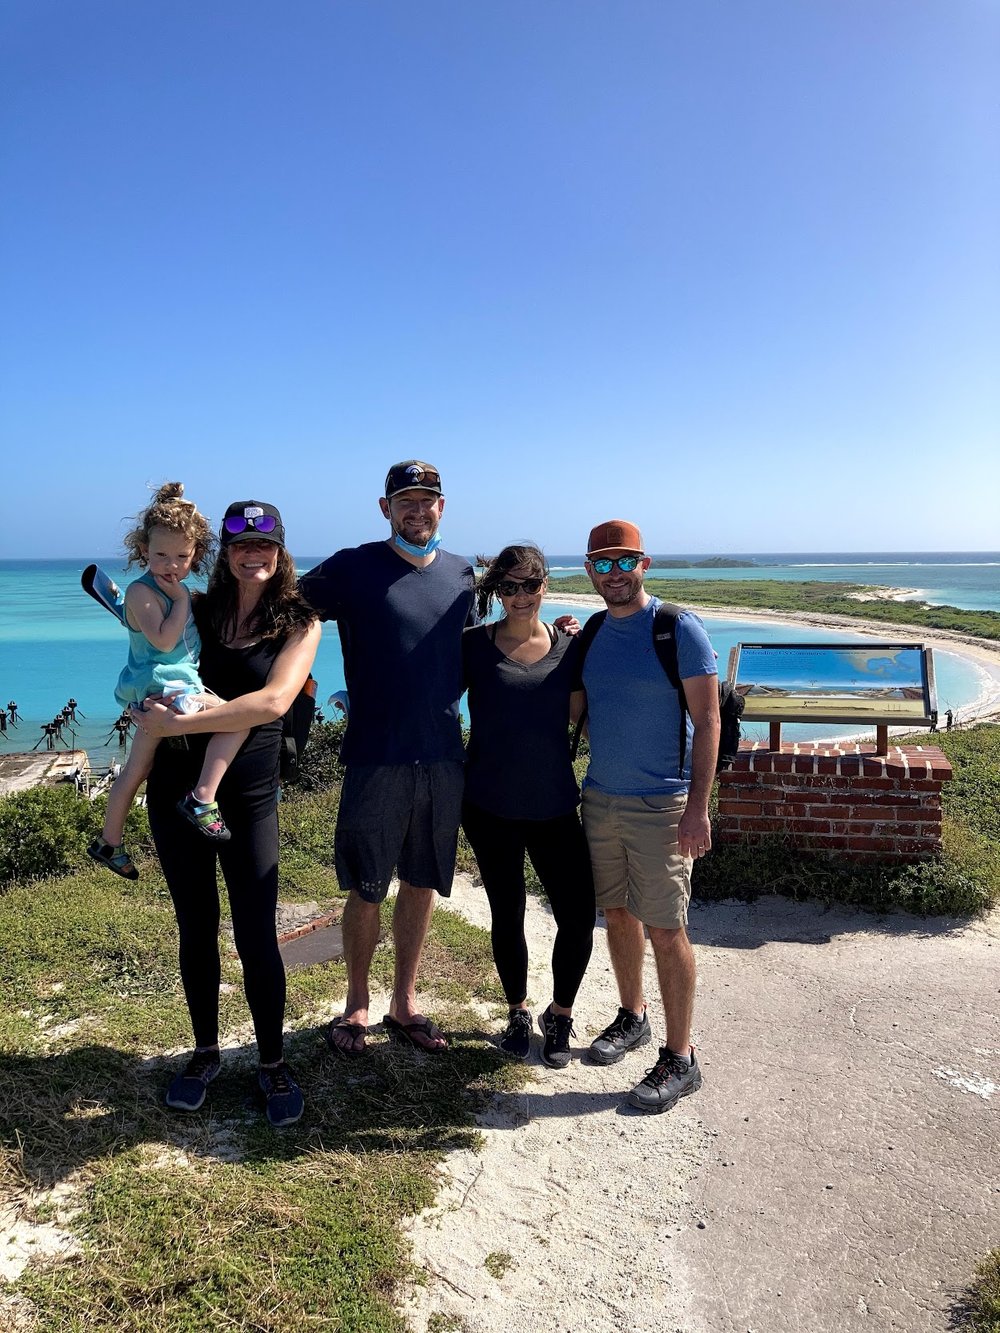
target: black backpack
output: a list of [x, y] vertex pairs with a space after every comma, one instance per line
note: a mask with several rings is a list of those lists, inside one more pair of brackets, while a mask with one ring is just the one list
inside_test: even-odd
[[[687, 707], [678, 665], [675, 626], [678, 618], [686, 609], [675, 604], [663, 603], [655, 611], [652, 630], [655, 653], [671, 685], [678, 692], [680, 709], [678, 776], [683, 775], [687, 746]], [[721, 727], [716, 773], [731, 767], [738, 752], [740, 740], [740, 721], [745, 705], [744, 698], [735, 692], [729, 682], [719, 679], [719, 696]], [[607, 610], [596, 613], [587, 620], [579, 636], [579, 655], [578, 673], [581, 678], [586, 655], [607, 614]], [[586, 711], [576, 725], [571, 748], [571, 758], [576, 759], [582, 727], [586, 720]]]
[[316, 697], [317, 683], [311, 673], [283, 719], [282, 744], [280, 756], [280, 778], [283, 783], [293, 783], [297, 778], [301, 759], [306, 747], [316, 708]]

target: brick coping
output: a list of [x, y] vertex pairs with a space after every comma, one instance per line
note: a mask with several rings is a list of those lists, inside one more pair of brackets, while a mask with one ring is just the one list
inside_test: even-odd
[[921, 745], [889, 746], [887, 754], [875, 755], [875, 743], [841, 742], [791, 742], [782, 744], [780, 751], [772, 750], [765, 741], [743, 741], [732, 768], [719, 776], [725, 782], [728, 774], [763, 773], [790, 773], [897, 778], [943, 782], [953, 778], [952, 765], [938, 747]]

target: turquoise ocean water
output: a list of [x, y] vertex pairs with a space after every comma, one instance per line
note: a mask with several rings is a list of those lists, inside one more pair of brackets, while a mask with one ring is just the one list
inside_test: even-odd
[[[112, 693], [127, 652], [124, 632], [111, 616], [81, 590], [79, 578], [86, 561], [82, 560], [0, 561], [0, 704], [16, 700], [23, 721], [0, 739], [1, 750], [30, 750], [43, 735], [41, 727], [73, 697], [82, 713], [75, 738], [65, 731], [65, 742], [89, 750], [96, 766], [118, 756], [117, 747], [103, 745], [118, 711]], [[925, 556], [900, 554], [878, 558], [855, 554], [839, 556], [754, 556], [759, 563], [782, 560], [766, 571], [766, 577], [835, 579], [920, 589], [926, 600], [977, 609], [1000, 610], [1000, 555]], [[850, 641], [853, 636], [809, 630], [764, 630], [761, 626], [733, 619], [705, 618], [724, 671], [730, 648], [740, 640], [756, 642]], [[979, 696], [983, 680], [981, 669], [962, 658], [940, 652], [936, 655], [939, 709], [958, 708]], [[345, 686], [336, 626], [326, 626], [315, 669], [321, 701]], [[665, 576], [689, 579], [761, 577], [765, 570], [668, 571]], [[552, 557], [554, 580], [563, 573], [582, 572], [581, 556]], [[817, 729], [788, 728], [788, 737], [818, 735]], [[114, 579], [126, 579], [109, 561], [104, 566]], [[320, 558], [302, 557], [296, 562], [305, 570]], [[550, 604], [546, 614], [553, 617], [569, 607]]]
[[[1000, 611], [1000, 552], [922, 554], [901, 552], [880, 554], [856, 553], [759, 554], [734, 555], [730, 558], [755, 561], [754, 568], [718, 569], [667, 569], [651, 571], [650, 577], [660, 576], [667, 579], [737, 581], [749, 579], [774, 579], [784, 581], [843, 581], [912, 590], [914, 599], [967, 609]], [[585, 574], [581, 555], [549, 556], [554, 578]], [[690, 555], [675, 557], [693, 562], [706, 557]]]

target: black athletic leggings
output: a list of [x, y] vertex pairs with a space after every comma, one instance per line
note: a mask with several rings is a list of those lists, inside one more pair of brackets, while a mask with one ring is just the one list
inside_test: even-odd
[[266, 1064], [281, 1060], [286, 985], [284, 968], [278, 947], [275, 920], [278, 891], [278, 832], [275, 791], [259, 790], [250, 795], [245, 790], [226, 797], [227, 776], [220, 788], [219, 806], [232, 835], [230, 842], [214, 845], [175, 810], [176, 802], [191, 787], [191, 773], [180, 774], [169, 763], [157, 766], [150, 781], [148, 812], [155, 846], [173, 902], [179, 930], [179, 966], [197, 1046], [213, 1046], [219, 1039], [219, 990], [221, 971], [219, 944], [220, 904], [216, 878], [216, 858], [221, 866], [228, 893], [236, 948], [242, 964], [245, 995], [253, 1020], [260, 1062]]
[[492, 915], [491, 939], [495, 963], [509, 1006], [520, 1004], [527, 996], [528, 955], [524, 926], [526, 902], [525, 855], [529, 857], [549, 899], [557, 927], [552, 956], [553, 1000], [559, 1006], [571, 1009], [590, 958], [596, 913], [594, 889], [587, 843], [576, 811], [551, 820], [505, 820], [465, 801], [463, 808], [463, 828], [476, 856]]

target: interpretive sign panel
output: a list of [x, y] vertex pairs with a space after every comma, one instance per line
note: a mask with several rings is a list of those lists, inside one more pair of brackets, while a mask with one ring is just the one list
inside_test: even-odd
[[729, 683], [745, 700], [744, 721], [828, 722], [921, 727], [935, 724], [937, 717], [932, 650], [919, 644], [869, 642], [860, 644], [812, 644], [740, 643], [732, 650], [729, 666]]

